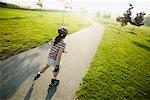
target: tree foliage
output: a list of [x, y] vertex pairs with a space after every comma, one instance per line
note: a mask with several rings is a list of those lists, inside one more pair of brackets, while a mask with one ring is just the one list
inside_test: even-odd
[[147, 14], [145, 12], [141, 12], [136, 14], [136, 17], [132, 20], [131, 18], [132, 14], [131, 9], [133, 9], [133, 8], [132, 4], [129, 4], [129, 7], [127, 11], [126, 9], [126, 13], [125, 11], [122, 17], [120, 17], [120, 16], [116, 18], [117, 23], [118, 22], [121, 22], [121, 26], [124, 26], [128, 24], [129, 22], [130, 24], [140, 27], [138, 26], [144, 25], [144, 16]]
[[121, 26], [124, 26], [128, 24], [128, 22], [131, 22], [131, 18], [132, 12], [131, 11], [133, 8], [132, 4], [129, 4], [129, 8], [125, 11], [127, 12], [124, 12], [123, 16], [120, 17], [120, 16], [116, 18], [117, 23], [118, 22], [121, 22]]
[[144, 25], [143, 20], [144, 22], [144, 15], [147, 13], [141, 12], [139, 13], [137, 13], [135, 19], [134, 17], [133, 21], [129, 22], [133, 25], [138, 26]]

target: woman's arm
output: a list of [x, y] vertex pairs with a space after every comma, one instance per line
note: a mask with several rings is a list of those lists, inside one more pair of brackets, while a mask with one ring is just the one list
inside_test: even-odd
[[59, 66], [61, 58], [61, 57], [63, 50], [61, 47], [57, 56], [56, 62]]

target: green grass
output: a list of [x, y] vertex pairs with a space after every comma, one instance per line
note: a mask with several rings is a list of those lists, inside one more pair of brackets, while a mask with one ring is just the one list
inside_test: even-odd
[[[48, 42], [53, 38], [55, 37], [57, 33], [57, 29], [60, 28], [60, 24], [59, 26], [58, 23], [61, 23], [62, 17], [62, 13], [60, 12], [43, 12], [42, 17], [40, 16], [41, 12], [39, 11], [20, 10], [14, 9], [10, 9], [0, 8], [0, 14], [1, 12], [0, 19], [0, 58], [1, 60], [4, 59], [8, 58], [19, 53]], [[65, 18], [65, 24], [67, 24], [69, 25], [64, 27], [67, 27], [69, 29], [69, 33], [76, 32], [74, 31], [80, 30], [85, 27], [89, 26], [90, 24], [89, 22], [83, 19], [83, 17], [78, 14], [74, 13], [66, 13]]]
[[129, 25], [121, 29], [121, 30], [120, 34], [116, 33], [119, 29], [119, 24], [114, 21], [110, 20], [98, 19], [96, 21], [104, 24], [106, 28], [105, 33], [101, 42], [98, 47], [96, 54], [91, 63], [89, 68], [85, 74], [79, 88], [76, 92], [76, 99], [79, 100], [149, 100], [150, 96], [150, 33], [150, 29], [149, 27], [145, 27], [135, 28], [134, 33], [136, 33], [136, 35], [134, 34], [128, 33], [130, 28], [134, 27]]

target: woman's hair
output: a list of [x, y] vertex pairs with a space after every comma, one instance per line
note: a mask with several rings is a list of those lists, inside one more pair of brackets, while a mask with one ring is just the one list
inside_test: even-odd
[[60, 28], [62, 29], [58, 29], [58, 31], [59, 35], [55, 38], [54, 45], [55, 45], [63, 39], [65, 38], [68, 33], [68, 30], [64, 28]]

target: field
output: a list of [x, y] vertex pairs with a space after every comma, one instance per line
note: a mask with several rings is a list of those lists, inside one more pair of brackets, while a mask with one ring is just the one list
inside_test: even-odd
[[79, 88], [76, 92], [76, 99], [79, 100], [149, 100], [150, 96], [150, 42], [150, 28], [144, 26], [140, 27], [136, 27], [134, 31], [130, 32], [130, 30], [133, 26], [129, 25], [121, 29], [120, 33], [118, 32], [120, 27], [118, 23], [114, 22], [116, 21], [101, 19], [96, 19], [96, 21], [105, 25], [106, 28], [105, 33], [101, 42], [98, 47], [97, 51], [89, 67], [89, 68], [85, 74]]
[[[57, 35], [57, 29], [61, 27], [60, 24], [62, 21], [62, 12], [46, 12], [42, 11], [42, 17], [40, 11], [21, 10], [17, 9], [10, 9], [0, 8], [0, 14], [1, 12], [0, 19], [0, 60], [3, 60], [8, 58], [12, 56], [22, 52], [38, 46], [48, 42]], [[78, 14], [74, 13], [66, 13], [65, 16], [65, 21], [64, 21], [66, 26], [65, 27], [69, 29], [69, 33], [71, 33], [82, 29], [90, 25], [90, 22], [86, 21], [84, 17]]]

